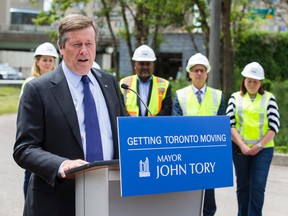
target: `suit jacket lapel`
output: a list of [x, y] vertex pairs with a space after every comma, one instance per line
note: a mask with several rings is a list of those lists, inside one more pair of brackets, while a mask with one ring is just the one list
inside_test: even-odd
[[104, 77], [99, 71], [95, 70], [92, 69], [92, 72], [96, 78], [99, 84], [105, 99], [111, 124], [112, 134], [113, 138], [114, 150], [114, 158], [118, 158], [118, 150], [117, 131], [117, 115], [116, 117], [117, 110], [116, 112], [117, 106], [118, 101], [114, 101], [118, 98], [114, 95], [115, 89], [114, 89], [117, 84], [112, 82], [111, 79], [107, 80], [105, 75]]
[[83, 150], [82, 142], [81, 137], [77, 115], [74, 106], [73, 100], [71, 94], [69, 90], [68, 84], [63, 71], [62, 70], [61, 64], [57, 67], [56, 72], [51, 79], [51, 83], [55, 86], [51, 87], [51, 91], [63, 113], [72, 131], [82, 150]]
[[[112, 113], [113, 104], [111, 98], [111, 97], [108, 93], [111, 83], [106, 80], [105, 79], [102, 75], [101, 73], [96, 70], [92, 69], [92, 72], [95, 77], [97, 80], [99, 84], [101, 89], [106, 102], [107, 107], [109, 115]], [[111, 116], [110, 117], [111, 119]]]

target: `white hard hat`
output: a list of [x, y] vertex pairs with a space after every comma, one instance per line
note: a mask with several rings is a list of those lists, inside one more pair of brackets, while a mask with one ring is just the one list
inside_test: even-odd
[[186, 71], [189, 73], [191, 68], [195, 66], [196, 65], [202, 65], [206, 67], [207, 71], [207, 73], [209, 73], [211, 69], [210, 63], [209, 62], [206, 56], [205, 56], [200, 53], [198, 53], [194, 55], [190, 57], [190, 58], [186, 67]]
[[43, 55], [47, 56], [51, 56], [57, 58], [58, 58], [58, 54], [55, 47], [54, 46], [54, 45], [48, 42], [46, 42], [42, 44], [37, 47], [34, 53], [34, 57], [39, 56], [43, 56]]
[[94, 60], [93, 65], [92, 67], [97, 69], [101, 70], [101, 68], [98, 63], [97, 64]]
[[257, 62], [253, 62], [251, 63], [250, 63], [246, 65], [241, 73], [244, 77], [253, 78], [251, 79], [261, 80], [265, 79], [264, 72], [264, 70], [262, 66]]
[[132, 60], [135, 61], [155, 61], [156, 59], [154, 51], [148, 46], [146, 45], [142, 45], [136, 49], [133, 55]]

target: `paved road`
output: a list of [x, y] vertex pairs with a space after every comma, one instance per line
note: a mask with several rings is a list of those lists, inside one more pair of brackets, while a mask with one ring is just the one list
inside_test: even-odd
[[[264, 216], [288, 216], [288, 166], [278, 166], [272, 165], [270, 171], [266, 188], [265, 196], [265, 200], [264, 207], [262, 212]], [[215, 216], [237, 216], [237, 210], [236, 189], [234, 185], [234, 187], [216, 189], [216, 200], [218, 208]], [[235, 179], [233, 184], [235, 185]]]
[[[21, 168], [17, 166], [12, 157], [12, 151], [15, 138], [15, 130], [16, 114], [8, 115], [0, 116], [0, 191], [0, 216], [21, 216], [24, 202], [22, 186], [23, 184], [24, 172]], [[271, 168], [266, 190], [266, 194], [265, 203], [263, 211], [263, 216], [284, 216], [288, 215], [288, 166], [278, 166], [272, 165]], [[233, 187], [216, 189], [216, 200], [218, 208], [216, 216], [237, 216], [237, 210], [235, 186]]]
[[22, 215], [22, 209], [24, 201], [23, 194], [22, 183], [23, 185], [24, 172], [14, 161], [12, 157], [12, 152], [15, 138], [16, 120], [16, 115], [5, 115], [0, 117], [0, 177], [0, 216], [18, 216]]

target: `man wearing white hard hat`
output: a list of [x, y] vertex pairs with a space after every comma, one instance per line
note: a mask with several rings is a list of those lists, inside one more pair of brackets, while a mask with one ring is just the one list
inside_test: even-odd
[[[137, 95], [133, 92], [128, 89], [120, 88], [123, 96], [123, 101], [127, 111], [130, 116], [152, 116], [156, 115], [161, 116], [167, 116], [171, 115], [172, 104], [171, 89], [169, 82], [165, 79], [153, 75], [154, 71], [154, 62], [156, 58], [154, 51], [150, 47], [146, 45], [142, 45], [136, 49], [133, 55], [132, 59], [134, 62], [134, 67], [136, 75], [129, 76], [124, 78], [120, 80], [120, 87], [123, 83], [139, 94], [141, 98], [140, 100]], [[146, 104], [144, 105], [141, 101], [141, 99]]]
[[264, 202], [264, 194], [270, 166], [273, 156], [274, 143], [273, 138], [279, 132], [280, 122], [280, 118], [277, 104], [274, 95], [263, 88], [262, 81], [265, 77], [263, 67], [257, 62], [251, 62], [245, 66], [241, 73], [244, 77], [240, 87], [240, 91], [233, 93], [228, 101], [227, 114], [230, 118], [231, 131], [233, 144], [233, 160], [235, 169], [237, 186], [238, 216], [255, 215], [262, 215], [262, 210]]
[[[186, 70], [189, 74], [189, 78], [191, 79], [191, 85], [183, 88], [176, 91], [172, 111], [172, 115], [179, 116], [208, 116], [225, 115], [225, 110], [224, 99], [222, 91], [206, 86], [206, 81], [208, 77], [208, 73], [212, 70], [209, 62], [207, 58], [200, 53], [198, 53], [192, 56], [191, 56], [186, 66]], [[215, 194], [214, 189], [205, 190], [205, 192], [203, 211], [203, 216], [212, 216], [215, 214], [216, 210]]]

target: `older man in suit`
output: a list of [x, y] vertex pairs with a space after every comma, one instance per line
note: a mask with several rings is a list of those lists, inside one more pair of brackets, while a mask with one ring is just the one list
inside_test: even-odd
[[98, 33], [97, 25], [90, 18], [80, 15], [69, 15], [60, 22], [58, 30], [58, 46], [63, 59], [62, 63], [53, 71], [27, 83], [20, 101], [17, 122], [17, 133], [13, 156], [18, 165], [33, 172], [29, 184], [27, 197], [25, 202], [24, 215], [75, 216], [75, 184], [74, 180], [66, 178], [65, 171], [86, 164], [94, 158], [88, 160], [90, 146], [87, 135], [89, 127], [87, 123], [85, 97], [83, 76], [86, 79], [96, 105], [93, 112], [97, 112], [98, 121], [93, 117], [90, 123], [101, 122], [101, 127], [97, 129], [100, 133], [101, 141], [97, 148], [101, 148], [101, 160], [118, 159], [118, 150], [116, 117], [126, 115], [121, 102], [119, 85], [112, 75], [96, 69], [91, 69], [95, 58]]

